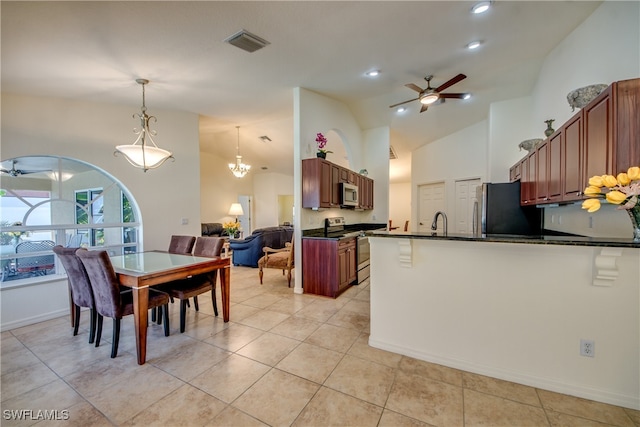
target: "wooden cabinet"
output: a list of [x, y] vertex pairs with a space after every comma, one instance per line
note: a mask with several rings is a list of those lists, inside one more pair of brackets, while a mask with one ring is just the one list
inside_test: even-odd
[[514, 182], [520, 180], [521, 178], [521, 171], [522, 161], [520, 161], [510, 168], [509, 176], [510, 178], [510, 182]]
[[569, 121], [564, 124], [561, 130], [563, 136], [561, 144], [561, 174], [562, 196], [562, 201], [571, 201], [580, 200], [585, 187], [582, 163], [583, 153], [584, 148], [582, 143], [583, 139], [582, 112], [580, 112], [572, 117]]
[[608, 174], [613, 175], [626, 171], [630, 166], [640, 165], [640, 86], [640, 78], [615, 82], [565, 123], [532, 153], [510, 169], [510, 180], [517, 180], [517, 168], [520, 167], [521, 196], [521, 204], [525, 205], [577, 201], [583, 198], [583, 192], [591, 176]]
[[303, 159], [302, 164], [302, 208], [339, 208], [341, 204], [341, 183], [349, 183], [358, 186], [359, 190], [359, 208], [364, 209], [373, 209], [373, 180], [350, 170], [320, 158], [315, 158], [311, 159]]
[[319, 295], [335, 298], [351, 286], [357, 279], [356, 248], [356, 238], [338, 239], [324, 239], [302, 238], [302, 274], [304, 292]]

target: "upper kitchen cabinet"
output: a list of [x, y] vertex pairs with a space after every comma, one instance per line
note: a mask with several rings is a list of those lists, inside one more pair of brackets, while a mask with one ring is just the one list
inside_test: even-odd
[[608, 174], [613, 175], [626, 171], [629, 167], [640, 165], [640, 78], [613, 83], [565, 123], [532, 153], [510, 169], [511, 180], [517, 180], [517, 169], [520, 168], [520, 174], [522, 205], [577, 201], [583, 199], [583, 192], [591, 176]]
[[320, 208], [341, 208], [341, 183], [348, 183], [358, 186], [358, 208], [363, 209], [373, 209], [373, 180], [343, 167], [332, 163], [324, 159], [316, 158], [311, 159], [303, 159], [302, 164], [302, 207], [315, 209]]

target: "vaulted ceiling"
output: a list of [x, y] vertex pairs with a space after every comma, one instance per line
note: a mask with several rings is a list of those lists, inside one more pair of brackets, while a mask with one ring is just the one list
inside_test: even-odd
[[[469, 13], [474, 1], [373, 1], [369, 2], [317, 1], [278, 2], [264, 1], [55, 2], [1, 2], [2, 91], [131, 105], [133, 114], [140, 106], [140, 89], [134, 79], [142, 77], [152, 81], [147, 87], [147, 105], [151, 114], [156, 109], [183, 110], [201, 115], [201, 150], [214, 152], [232, 162], [236, 152], [236, 126], [241, 126], [241, 152], [258, 174], [262, 170], [293, 174], [293, 87], [302, 87], [339, 100], [348, 105], [363, 129], [389, 125], [398, 160], [391, 160], [392, 181], [408, 181], [409, 151], [485, 119], [491, 102], [529, 95], [543, 60], [553, 48], [601, 4], [596, 1], [495, 1], [490, 11], [480, 16]], [[460, 73], [468, 77], [447, 91], [473, 93], [471, 100], [449, 100], [420, 114], [418, 100], [405, 105], [409, 109], [400, 115], [388, 106], [416, 97], [417, 93], [403, 85], [410, 83], [426, 88], [425, 75], [433, 75], [434, 88]], [[243, 28], [271, 42], [252, 54], [225, 43], [225, 39]], [[469, 52], [464, 46], [475, 39], [484, 41], [480, 48]], [[380, 70], [378, 78], [365, 77], [365, 71]], [[158, 134], [158, 145], [171, 149]], [[272, 140], [266, 144], [259, 137], [265, 135]], [[123, 126], [131, 124], [126, 116]]]

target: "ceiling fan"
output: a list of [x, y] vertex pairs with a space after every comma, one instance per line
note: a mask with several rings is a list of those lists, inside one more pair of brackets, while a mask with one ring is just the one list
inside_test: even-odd
[[29, 170], [17, 169], [15, 165], [19, 162], [17, 160], [13, 160], [12, 163], [12, 168], [9, 170], [2, 168], [0, 171], [9, 175], [9, 176], [16, 177], [23, 175], [41, 172], [44, 172], [41, 170]]
[[405, 84], [405, 86], [419, 93], [419, 97], [389, 106], [393, 108], [412, 101], [419, 100], [422, 105], [420, 112], [421, 113], [427, 110], [428, 106], [439, 100], [443, 101], [448, 98], [451, 99], [464, 99], [467, 94], [463, 93], [440, 93], [444, 90], [466, 78], [466, 75], [462, 74], [458, 74], [458, 75], [434, 89], [429, 85], [433, 77], [432, 75], [425, 77], [427, 84], [427, 88], [423, 89], [413, 83]]

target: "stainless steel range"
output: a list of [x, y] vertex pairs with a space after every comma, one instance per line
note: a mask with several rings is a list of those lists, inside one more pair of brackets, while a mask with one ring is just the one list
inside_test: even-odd
[[363, 232], [357, 239], [357, 264], [358, 262], [357, 281], [358, 285], [363, 284], [363, 283], [368, 284], [369, 279], [370, 275], [370, 250], [369, 239]]

